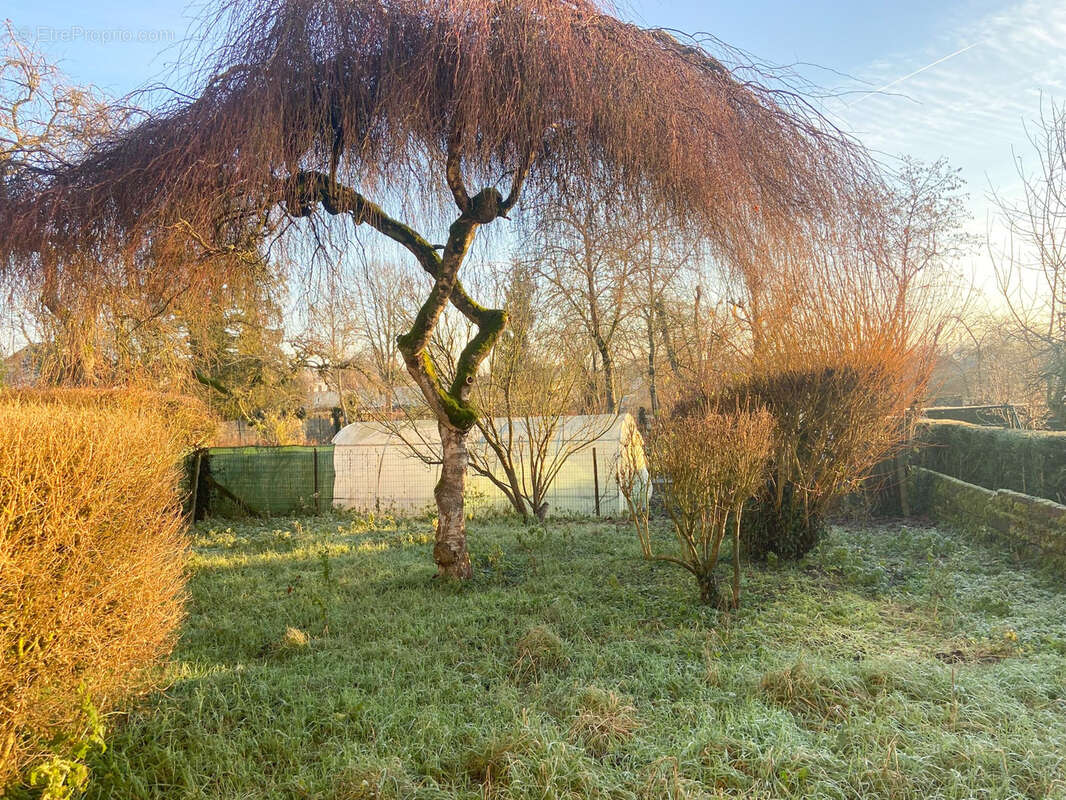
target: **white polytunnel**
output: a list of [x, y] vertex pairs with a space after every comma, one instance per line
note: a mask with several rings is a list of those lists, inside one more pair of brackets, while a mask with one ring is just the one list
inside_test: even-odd
[[[433, 490], [439, 476], [440, 440], [436, 421], [430, 420], [386, 422], [356, 422], [341, 429], [334, 438], [334, 507], [362, 512], [410, 514], [431, 511], [434, 506]], [[631, 414], [571, 416], [560, 419], [549, 448], [549, 455], [570, 452], [547, 492], [548, 514], [619, 516], [627, 513], [626, 501], [618, 483], [619, 465], [625, 456], [638, 466], [639, 479], [646, 483], [642, 437]], [[511, 507], [502, 491], [488, 478], [469, 469], [467, 479], [468, 509], [509, 511]], [[512, 451], [520, 475], [529, 469], [529, 430], [538, 431], [537, 420], [516, 420], [510, 433]], [[468, 446], [493, 473], [499, 464], [477, 427], [469, 435]], [[493, 420], [497, 431], [507, 431], [507, 420]]]

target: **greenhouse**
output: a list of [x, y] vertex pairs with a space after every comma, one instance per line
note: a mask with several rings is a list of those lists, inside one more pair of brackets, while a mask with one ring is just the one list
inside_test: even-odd
[[[544, 452], [547, 460], [564, 458], [546, 495], [548, 513], [614, 516], [626, 513], [626, 504], [617, 478], [620, 460], [627, 451], [643, 465], [642, 439], [634, 419], [629, 414], [572, 416], [546, 423], [542, 418], [514, 420], [509, 431], [506, 418], [491, 421], [498, 439], [506, 440], [520, 480], [528, 483], [533, 452]], [[439, 475], [440, 439], [435, 420], [395, 422], [359, 422], [346, 426], [334, 438], [334, 507], [365, 512], [417, 513], [433, 509], [433, 491]], [[482, 432], [475, 428], [467, 439], [473, 465], [480, 464], [483, 470], [471, 469], [467, 479], [467, 499], [471, 510], [507, 510], [511, 507], [504, 493], [481, 471], [502, 477], [499, 461]], [[547, 448], [530, 446], [546, 431], [545, 424], [553, 428]]]

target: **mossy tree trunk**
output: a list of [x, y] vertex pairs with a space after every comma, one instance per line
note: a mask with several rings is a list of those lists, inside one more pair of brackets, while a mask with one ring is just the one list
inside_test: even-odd
[[466, 544], [464, 494], [468, 457], [466, 442], [467, 432], [458, 430], [440, 421], [438, 425], [442, 444], [442, 471], [434, 492], [438, 513], [436, 540], [434, 548], [434, 559], [438, 567], [439, 574], [459, 578], [469, 578], [473, 572]]
[[[406, 366], [437, 419], [442, 448], [442, 471], [434, 492], [438, 513], [434, 559], [441, 577], [465, 579], [473, 574], [466, 544], [464, 496], [465, 478], [468, 465], [467, 436], [478, 418], [469, 398], [477, 371], [505, 327], [506, 317], [504, 311], [484, 308], [471, 299], [458, 281], [457, 274], [479, 225], [495, 219], [503, 202], [498, 192], [491, 188], [466, 201], [467, 207], [450, 229], [448, 240], [435, 271], [435, 282], [429, 296], [420, 309], [410, 331], [399, 337], [398, 344]], [[478, 332], [462, 351], [456, 365], [455, 376], [450, 386], [445, 387], [435, 370], [427, 350], [433, 330], [449, 301], [477, 326]]]
[[[350, 214], [357, 224], [367, 224], [407, 248], [433, 280], [432, 290], [418, 311], [411, 329], [396, 340], [407, 370], [417, 384], [438, 423], [442, 446], [442, 472], [435, 490], [438, 516], [434, 557], [440, 576], [464, 579], [473, 574], [466, 544], [464, 494], [468, 457], [466, 439], [478, 416], [469, 399], [477, 371], [507, 324], [505, 311], [482, 307], [468, 296], [457, 275], [479, 226], [505, 216], [516, 202], [533, 154], [516, 173], [507, 199], [496, 188], [487, 188], [470, 197], [462, 183], [457, 151], [449, 154], [446, 178], [461, 214], [451, 226], [442, 252], [410, 227], [386, 214], [384, 210], [351, 188], [338, 183], [334, 177], [318, 172], [301, 173], [285, 203], [290, 216], [310, 216], [320, 204], [330, 215]], [[477, 332], [460, 354], [451, 385], [444, 385], [428, 353], [428, 346], [438, 320], [449, 303], [477, 327]]]

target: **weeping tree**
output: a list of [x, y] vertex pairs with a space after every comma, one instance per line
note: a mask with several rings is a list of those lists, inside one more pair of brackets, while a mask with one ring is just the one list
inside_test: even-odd
[[[633, 26], [610, 16], [593, 0], [235, 0], [220, 5], [203, 27], [206, 39], [188, 73], [200, 77], [197, 87], [91, 147], [76, 161], [6, 177], [0, 191], [0, 258], [6, 271], [37, 271], [46, 279], [91, 284], [98, 270], [164, 275], [170, 287], [207, 272], [227, 274], [302, 242], [308, 255], [343, 252], [365, 227], [410, 253], [433, 284], [408, 331], [397, 338], [398, 351], [440, 426], [444, 463], [435, 494], [439, 514], [434, 557], [441, 576], [469, 577], [463, 506], [468, 434], [478, 415], [470, 396], [479, 368], [507, 323], [505, 312], [479, 304], [460, 282], [459, 272], [479, 232], [523, 208], [600, 192], [617, 202], [638, 201], [702, 229], [710, 246], [725, 258], [759, 235], [801, 243], [859, 218], [853, 198], [877, 177], [862, 149], [835, 131], [787, 82], [745, 68], [732, 71], [710, 52], [721, 44]], [[449, 303], [471, 322], [473, 333], [447, 382], [438, 374], [427, 349], [435, 327]]]

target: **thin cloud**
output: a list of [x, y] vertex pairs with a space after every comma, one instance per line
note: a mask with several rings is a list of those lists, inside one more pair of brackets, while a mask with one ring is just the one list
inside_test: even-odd
[[[991, 186], [1008, 198], [1016, 194], [1018, 181], [1011, 148], [1026, 150], [1024, 123], [1039, 115], [1041, 98], [1066, 101], [1066, 4], [1060, 0], [1017, 0], [1005, 3], [994, 12], [966, 19], [960, 12], [960, 23], [893, 53], [884, 53], [863, 68], [853, 69], [863, 81], [855, 88], [862, 96], [828, 102], [828, 109], [839, 124], [885, 158], [908, 154], [928, 163], [945, 156], [967, 182], [973, 219], [969, 231], [983, 238], [988, 230], [999, 231], [994, 209], [987, 196]], [[993, 284], [987, 260], [975, 255], [972, 265], [979, 283]], [[925, 65], [913, 71], [915, 63]]]
[[[1066, 84], [1066, 4], [1058, 0], [1023, 0], [941, 32], [911, 49], [884, 56], [856, 71], [864, 80], [861, 98], [839, 99], [831, 110], [843, 127], [852, 131], [871, 147], [890, 154], [911, 154], [925, 161], [945, 156], [962, 168], [973, 189], [980, 191], [986, 186], [985, 173], [1007, 179], [1011, 173], [1010, 146], [1024, 144], [1023, 121], [1038, 115], [1040, 94], [1063, 99]], [[915, 71], [904, 66], [916, 62], [924, 65]], [[888, 91], [905, 83], [906, 92]], [[869, 84], [880, 88], [870, 93]]]

